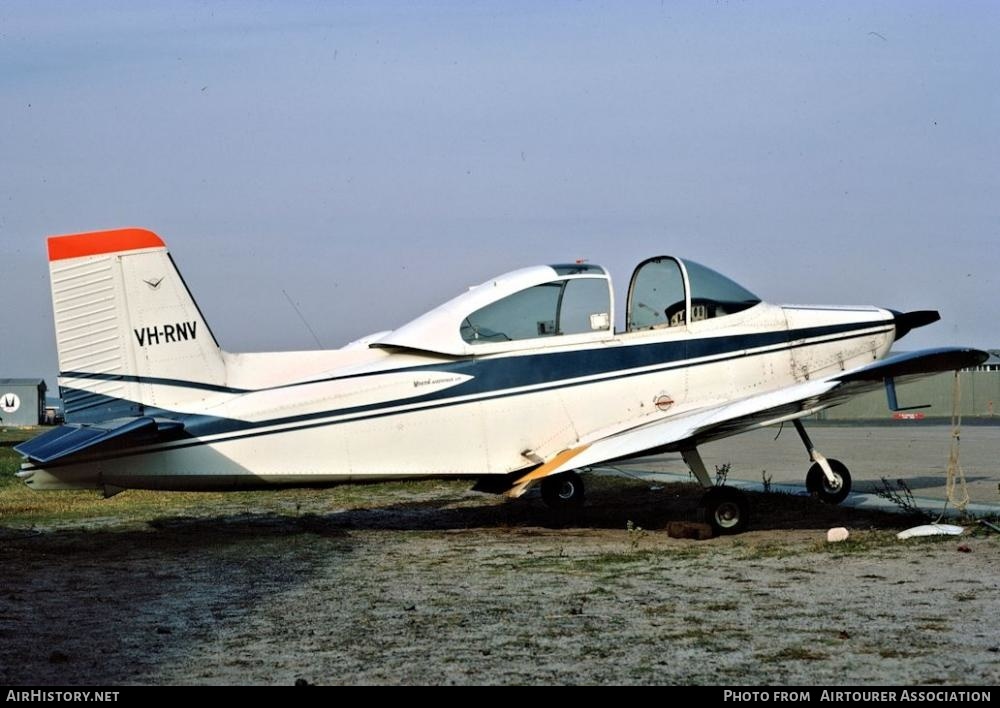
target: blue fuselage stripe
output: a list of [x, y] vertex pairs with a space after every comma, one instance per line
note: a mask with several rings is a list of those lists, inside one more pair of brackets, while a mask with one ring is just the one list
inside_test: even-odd
[[[202, 382], [154, 377], [69, 371], [60, 373], [61, 378], [138, 382], [152, 385], [171, 386], [231, 394], [242, 394], [378, 375], [385, 373], [429, 370], [465, 373], [481, 379], [484, 373], [490, 374], [491, 388], [500, 388], [531, 385], [562, 379], [596, 375], [608, 372], [721, 355], [737, 351], [792, 343], [802, 340], [892, 325], [892, 319], [878, 322], [854, 323], [728, 336], [705, 337], [700, 339], [636, 344], [625, 343], [618, 347], [604, 347], [555, 352], [544, 350], [513, 356], [460, 359], [443, 359], [437, 363], [322, 378], [260, 389], [237, 388]], [[531, 365], [523, 366], [483, 367], [499, 361], [509, 364], [526, 359]]]
[[[456, 386], [422, 396], [254, 422], [145, 408], [146, 415], [161, 415], [183, 421], [185, 433], [194, 438], [240, 432], [216, 441], [193, 440], [108, 456], [120, 457], [229, 441], [440, 408], [475, 401], [482, 401], [609, 381], [681, 368], [708, 365], [760, 354], [768, 354], [816, 344], [814, 339], [826, 336], [825, 343], [890, 332], [892, 321], [881, 321], [698, 339], [557, 352], [546, 351], [520, 356], [471, 359], [372, 372], [371, 376], [392, 372], [430, 370], [435, 372], [464, 374], [472, 378]], [[290, 426], [275, 430], [259, 430], [266, 427]], [[332, 381], [349, 377], [331, 377], [320, 381]], [[746, 351], [771, 347], [759, 353]], [[183, 381], [168, 385], [184, 385]]]

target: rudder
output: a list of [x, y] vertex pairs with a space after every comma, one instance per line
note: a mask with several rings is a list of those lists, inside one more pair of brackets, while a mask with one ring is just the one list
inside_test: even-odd
[[59, 383], [69, 421], [86, 422], [146, 414], [148, 409], [182, 410], [205, 399], [213, 391], [225, 386], [226, 370], [222, 352], [168, 252], [165, 243], [152, 231], [133, 228], [49, 237], [48, 246], [53, 304], [60, 373]]

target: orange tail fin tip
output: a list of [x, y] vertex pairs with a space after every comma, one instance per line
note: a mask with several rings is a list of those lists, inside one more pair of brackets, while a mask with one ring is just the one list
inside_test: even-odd
[[60, 260], [150, 248], [162, 248], [166, 246], [161, 238], [151, 231], [137, 228], [120, 229], [48, 237], [48, 249], [49, 261]]

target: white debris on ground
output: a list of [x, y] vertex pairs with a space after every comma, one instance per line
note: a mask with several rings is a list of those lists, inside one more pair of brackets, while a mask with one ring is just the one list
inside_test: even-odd
[[849, 531], [844, 527], [836, 527], [828, 530], [827, 535], [827, 542], [832, 543], [843, 542], [849, 538]]
[[933, 523], [918, 526], [902, 531], [897, 534], [897, 538], [902, 539], [940, 535], [960, 535], [964, 532], [964, 528], [956, 525]]

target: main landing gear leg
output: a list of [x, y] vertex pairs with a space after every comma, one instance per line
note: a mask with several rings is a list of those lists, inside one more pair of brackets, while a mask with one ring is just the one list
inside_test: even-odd
[[836, 505], [842, 502], [849, 494], [851, 487], [851, 478], [848, 468], [842, 463], [835, 459], [827, 459], [815, 448], [800, 419], [794, 419], [793, 424], [809, 454], [813, 465], [809, 468], [806, 478], [806, 487], [809, 492], [817, 496], [823, 502]]
[[682, 451], [683, 458], [700, 485], [706, 490], [700, 503], [704, 517], [716, 534], [735, 534], [746, 530], [749, 520], [749, 505], [745, 494], [740, 490], [726, 486], [716, 486], [706, 470], [703, 460], [695, 447]]

